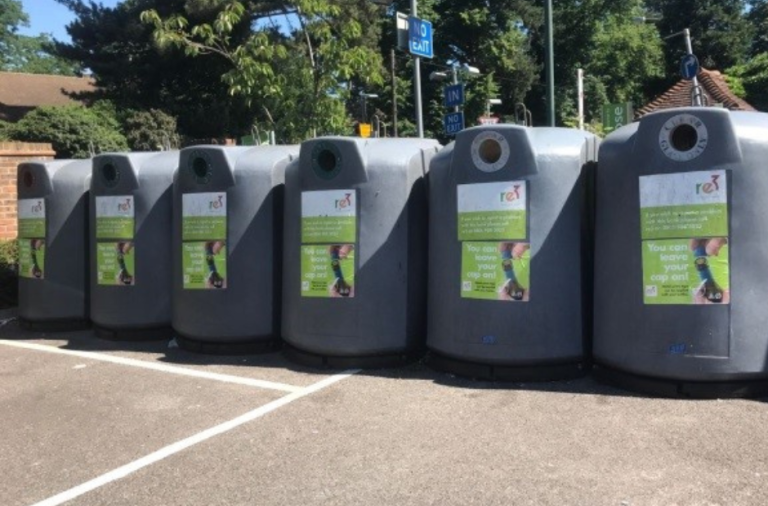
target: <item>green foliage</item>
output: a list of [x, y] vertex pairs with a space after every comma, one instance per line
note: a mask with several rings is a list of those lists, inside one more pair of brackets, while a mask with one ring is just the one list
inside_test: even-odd
[[[764, 52], [751, 59], [747, 63], [736, 66], [728, 70], [729, 84], [734, 83], [740, 84], [743, 91], [743, 98], [754, 107], [760, 111], [768, 112], [768, 52]], [[741, 91], [737, 86], [735, 91]]]
[[17, 294], [18, 280], [17, 276], [18, 268], [18, 244], [16, 240], [10, 241], [0, 241], [0, 309], [8, 307], [14, 307], [17, 303]]
[[11, 139], [27, 142], [51, 142], [59, 158], [89, 158], [91, 146], [96, 152], [127, 150], [128, 146], [125, 138], [120, 131], [120, 126], [116, 118], [98, 110], [92, 110], [75, 104], [66, 106], [51, 106], [38, 108], [28, 114], [10, 129]]
[[[650, 11], [660, 14], [663, 18], [656, 23], [662, 38], [680, 32], [685, 28], [690, 28], [693, 50], [703, 66], [708, 69], [723, 70], [744, 62], [748, 54], [754, 33], [752, 25], [744, 14], [746, 5], [745, 0], [647, 0], [646, 4]], [[664, 45], [668, 78], [667, 85], [679, 79], [679, 63], [686, 50], [683, 37], [678, 35], [667, 40]]]
[[74, 75], [77, 69], [76, 65], [50, 54], [51, 44], [51, 39], [49, 35], [43, 34], [34, 37], [19, 35], [17, 31], [20, 26], [28, 26], [28, 16], [23, 10], [22, 4], [17, 0], [0, 0], [0, 70], [7, 71], [46, 74]]
[[[140, 18], [142, 12], [153, 8], [163, 17], [185, 14], [187, 6], [191, 7], [190, 22], [199, 23], [213, 22], [217, 11], [199, 7], [206, 2], [189, 0], [126, 0], [113, 7], [106, 7], [99, 3], [86, 0], [56, 0], [71, 10], [77, 18], [66, 27], [72, 43], [55, 42], [55, 53], [61, 56], [80, 63], [84, 67], [92, 70], [98, 86], [96, 97], [110, 99], [122, 110], [137, 110], [160, 109], [177, 118], [179, 131], [186, 137], [198, 139], [234, 136], [249, 131], [252, 123], [255, 107], [248, 107], [242, 97], [232, 97], [221, 83], [221, 75], [230, 69], [229, 63], [218, 55], [202, 54], [196, 57], [187, 56], [182, 49], [167, 48], [160, 50], [153, 40], [153, 27], [142, 22]], [[236, 45], [246, 40], [250, 33], [249, 23], [245, 20], [230, 33], [229, 43]]]
[[2, 120], [0, 120], [0, 141], [10, 140], [10, 129], [12, 125], [12, 124], [6, 121]]
[[169, 146], [178, 147], [180, 143], [179, 135], [176, 130], [177, 125], [175, 118], [157, 109], [151, 109], [147, 111], [130, 111], [126, 116], [123, 122], [123, 127], [129, 147], [132, 151], [146, 151], [161, 150]]
[[749, 3], [751, 8], [747, 16], [747, 20], [754, 28], [754, 35], [750, 51], [750, 55], [755, 56], [768, 51], [768, 0], [751, 0]]
[[281, 142], [297, 142], [320, 132], [335, 133], [349, 133], [350, 122], [343, 105], [352, 97], [350, 83], [354, 81], [376, 85], [382, 83], [381, 60], [378, 54], [364, 43], [365, 34], [358, 17], [345, 15], [355, 6], [358, 10], [373, 8], [354, 0], [335, 1], [323, 0], [298, 0], [290, 4], [292, 15], [299, 23], [290, 34], [282, 33], [274, 27], [264, 26], [257, 28], [243, 42], [231, 37], [241, 25], [249, 26], [252, 20], [263, 16], [265, 11], [284, 10], [281, 4], [256, 5], [232, 1], [223, 2], [213, 22], [192, 24], [184, 15], [176, 14], [163, 18], [155, 9], [142, 12], [142, 20], [153, 27], [155, 40], [161, 48], [182, 48], [190, 56], [217, 55], [229, 64], [230, 69], [221, 76], [231, 95], [245, 97], [246, 102], [260, 105], [255, 121], [264, 130], [276, 130]]

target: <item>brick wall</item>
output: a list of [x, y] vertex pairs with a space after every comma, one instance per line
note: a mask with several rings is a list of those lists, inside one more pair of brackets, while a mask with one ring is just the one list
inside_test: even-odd
[[51, 144], [10, 142], [0, 142], [0, 240], [15, 239], [17, 234], [17, 207], [16, 176], [18, 164], [33, 159], [51, 160], [55, 155]]

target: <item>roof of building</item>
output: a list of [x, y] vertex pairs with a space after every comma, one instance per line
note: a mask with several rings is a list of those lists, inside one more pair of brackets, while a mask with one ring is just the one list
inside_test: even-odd
[[65, 105], [77, 102], [76, 98], [69, 96], [75, 93], [95, 91], [95, 81], [89, 77], [83, 77], [5, 72], [0, 72], [0, 119], [13, 121], [17, 119], [28, 111], [40, 106]]
[[[729, 110], [750, 111], [755, 111], [756, 109], [733, 93], [728, 86], [723, 75], [718, 71], [701, 68], [697, 76], [701, 88], [706, 100], [705, 104], [711, 105], [720, 104]], [[693, 82], [688, 80], [680, 80], [666, 92], [635, 112], [636, 119], [655, 111], [665, 109], [692, 106], [692, 96]]]

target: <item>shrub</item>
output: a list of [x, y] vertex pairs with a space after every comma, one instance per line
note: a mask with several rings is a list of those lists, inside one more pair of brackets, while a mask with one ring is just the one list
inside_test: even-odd
[[17, 277], [18, 267], [18, 248], [17, 241], [14, 240], [0, 243], [0, 309], [7, 307], [11, 307], [17, 305], [17, 295], [18, 281]]
[[95, 152], [116, 151], [124, 151], [128, 149], [127, 141], [120, 131], [118, 120], [107, 113], [107, 109], [92, 110], [78, 105], [69, 105], [65, 106], [48, 106], [35, 109], [10, 128], [10, 137], [15, 140], [27, 142], [51, 142], [58, 158], [89, 158], [91, 142]]
[[177, 123], [175, 118], [158, 109], [151, 109], [147, 111], [130, 111], [126, 116], [124, 122], [124, 129], [130, 149], [136, 151], [149, 151], [162, 150], [168, 144], [177, 148], [179, 144], [179, 137], [177, 133]]

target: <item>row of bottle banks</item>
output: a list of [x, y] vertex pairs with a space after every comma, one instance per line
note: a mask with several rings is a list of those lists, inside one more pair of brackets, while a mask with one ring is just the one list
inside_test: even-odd
[[494, 125], [465, 129], [446, 147], [431, 139], [312, 138], [298, 145], [242, 147], [192, 146], [179, 151], [99, 154], [91, 159], [29, 162], [18, 167], [19, 317], [31, 329], [66, 330], [92, 325], [98, 337], [121, 340], [176, 338], [181, 347], [205, 353], [255, 353], [283, 349], [290, 358], [309, 365], [337, 367], [388, 367], [423, 356], [436, 368], [474, 378], [519, 381], [577, 378], [591, 369], [597, 377], [631, 389], [672, 396], [750, 396], [768, 391], [768, 114], [709, 108], [678, 108], [650, 114], [601, 140], [575, 129]]

